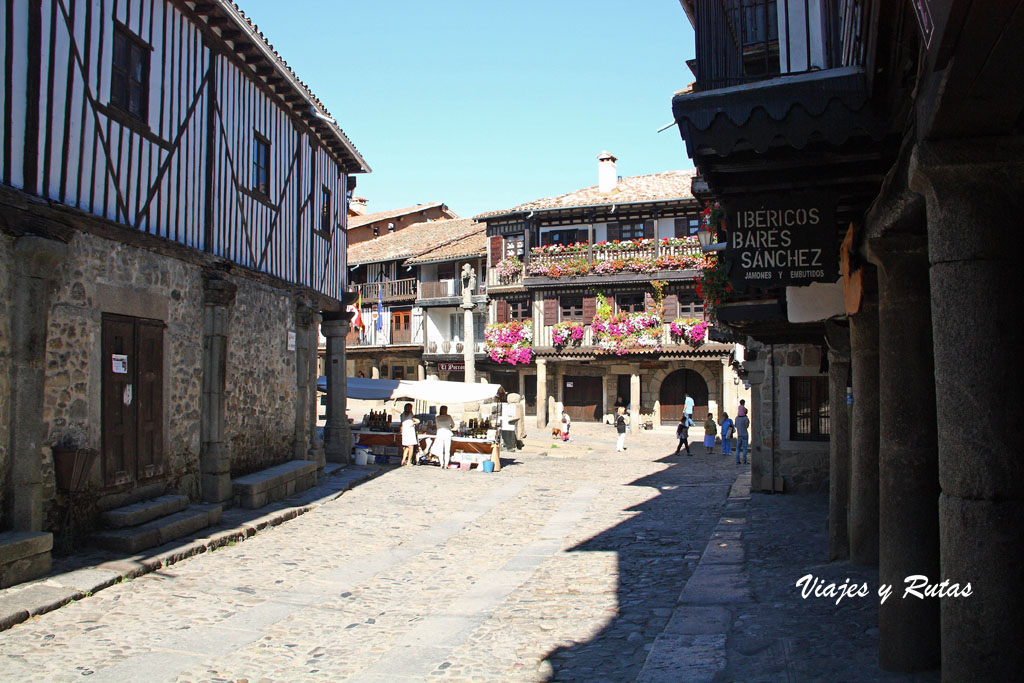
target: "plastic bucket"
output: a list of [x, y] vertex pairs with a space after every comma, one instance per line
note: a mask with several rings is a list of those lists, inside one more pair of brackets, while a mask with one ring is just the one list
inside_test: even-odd
[[470, 470], [471, 468], [472, 463], [469, 461], [462, 461], [464, 462], [460, 462], [460, 469], [466, 471]]
[[492, 473], [494, 470], [494, 462], [489, 460], [483, 462], [482, 468], [485, 473]]
[[364, 448], [357, 447], [353, 450], [355, 450], [355, 465], [366, 465], [368, 460], [368, 449]]

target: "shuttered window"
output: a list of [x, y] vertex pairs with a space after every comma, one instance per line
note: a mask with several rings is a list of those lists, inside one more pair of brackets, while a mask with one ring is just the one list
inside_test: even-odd
[[507, 319], [510, 321], [521, 321], [530, 318], [530, 300], [522, 299], [520, 300], [512, 300], [507, 302]]
[[616, 296], [615, 302], [619, 312], [638, 313], [645, 311], [645, 295], [641, 292], [630, 292], [628, 293], [621, 293]]
[[568, 321], [581, 322], [584, 320], [583, 307], [583, 295], [562, 295], [559, 300], [561, 316], [561, 321]]
[[645, 226], [644, 222], [632, 222], [630, 223], [620, 223], [620, 240], [642, 239], [645, 235]]

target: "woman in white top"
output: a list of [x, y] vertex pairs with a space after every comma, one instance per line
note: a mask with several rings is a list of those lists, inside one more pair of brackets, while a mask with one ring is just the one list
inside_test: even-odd
[[411, 402], [404, 405], [404, 412], [400, 415], [401, 429], [401, 439], [403, 450], [401, 465], [415, 465], [414, 453], [417, 443], [416, 430], [416, 426], [420, 421], [414, 417]]
[[438, 415], [436, 419], [436, 436], [434, 446], [431, 450], [439, 456], [441, 467], [445, 469], [449, 466], [451, 458], [451, 448], [453, 432], [455, 425], [454, 419], [449, 415], [447, 406], [440, 406]]

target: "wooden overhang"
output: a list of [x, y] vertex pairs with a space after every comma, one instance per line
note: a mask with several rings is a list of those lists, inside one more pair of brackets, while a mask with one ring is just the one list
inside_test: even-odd
[[322, 103], [296, 75], [269, 43], [263, 35], [233, 3], [227, 0], [194, 1], [190, 0], [175, 0], [176, 4], [198, 20], [206, 35], [215, 37], [242, 68], [251, 71], [251, 77], [288, 109], [310, 129], [321, 143], [339, 160], [342, 168], [348, 174], [369, 173], [371, 168]]
[[598, 204], [517, 210], [480, 216], [476, 219], [487, 224], [487, 236], [504, 234], [508, 231], [500, 229], [504, 225], [528, 225], [531, 230], [546, 227], [625, 221], [656, 218], [662, 216], [685, 215], [693, 213], [697, 207], [695, 199], [690, 196], [673, 199], [626, 202], [607, 202]]

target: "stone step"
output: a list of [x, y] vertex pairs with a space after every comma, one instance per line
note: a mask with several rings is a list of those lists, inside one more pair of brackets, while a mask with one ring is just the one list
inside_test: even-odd
[[92, 540], [95, 545], [111, 551], [128, 554], [133, 554], [145, 549], [158, 546], [216, 524], [220, 521], [222, 509], [219, 504], [192, 505], [184, 510], [131, 528], [102, 530], [92, 535]]
[[139, 526], [153, 520], [179, 512], [187, 508], [189, 504], [188, 496], [171, 494], [133, 504], [105, 512], [100, 515], [101, 521], [105, 527], [113, 529], [122, 529], [135, 526]]
[[236, 505], [248, 509], [254, 509], [262, 507], [273, 501], [280, 500], [299, 492], [305, 491], [316, 484], [317, 466], [316, 461], [302, 460], [292, 460], [273, 467], [232, 480], [232, 488]]
[[4, 588], [33, 579], [50, 571], [51, 565], [52, 534], [48, 532], [2, 532], [0, 536], [0, 588]]

